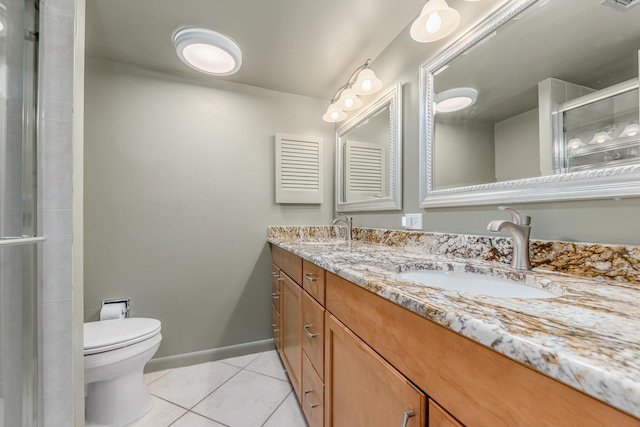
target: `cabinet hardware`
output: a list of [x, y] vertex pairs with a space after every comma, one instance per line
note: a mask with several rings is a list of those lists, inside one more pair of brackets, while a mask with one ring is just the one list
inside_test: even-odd
[[278, 277], [279, 273], [277, 272], [272, 272], [272, 277]]
[[319, 278], [313, 276], [307, 273], [305, 273], [304, 276], [304, 278], [311, 282], [315, 282], [319, 280]]
[[311, 404], [307, 397], [308, 392], [309, 393], [313, 391], [311, 390], [305, 390], [303, 394], [304, 399], [306, 404], [311, 408], [314, 408], [320, 405], [319, 403]]
[[280, 293], [279, 292], [277, 293], [272, 293], [272, 297], [274, 298], [278, 298], [280, 297]]
[[275, 328], [271, 330], [274, 332], [279, 332], [280, 330], [280, 328]]
[[407, 427], [408, 421], [411, 417], [415, 416], [415, 412], [412, 410], [408, 411], [403, 414], [403, 419], [401, 427]]
[[285, 278], [278, 277], [277, 279], [278, 283], [279, 281], [283, 281], [284, 279]]
[[309, 325], [304, 325], [303, 330], [304, 328], [305, 335], [310, 338], [313, 338], [321, 334], [317, 333], [310, 333], [308, 330], [309, 327], [314, 326], [311, 324], [307, 324]]

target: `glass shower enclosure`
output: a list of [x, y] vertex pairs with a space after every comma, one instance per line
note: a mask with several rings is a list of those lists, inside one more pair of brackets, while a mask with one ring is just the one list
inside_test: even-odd
[[37, 234], [37, 159], [36, 144], [37, 114], [38, 1], [0, 0], [0, 427], [38, 426], [38, 243], [45, 240]]

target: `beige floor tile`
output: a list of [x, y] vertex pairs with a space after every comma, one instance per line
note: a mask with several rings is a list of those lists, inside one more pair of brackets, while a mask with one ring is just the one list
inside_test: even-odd
[[154, 405], [148, 413], [136, 421], [128, 425], [127, 427], [163, 427], [168, 426], [187, 412], [185, 409], [170, 403], [154, 396], [152, 396], [154, 403]]
[[267, 376], [243, 370], [196, 406], [193, 411], [232, 427], [261, 426], [285, 398], [289, 394], [291, 387], [289, 383]]
[[261, 353], [252, 354], [220, 360], [220, 362], [226, 363], [238, 367], [243, 368], [256, 359]]
[[276, 350], [261, 353], [254, 361], [247, 365], [245, 369], [266, 375], [286, 381], [289, 381], [284, 367]]
[[294, 392], [292, 391], [278, 408], [262, 427], [306, 427], [307, 425], [301, 408], [297, 401], [297, 398]]
[[144, 375], [146, 385], [147, 384], [149, 384], [154, 381], [160, 378], [170, 372], [172, 370], [162, 370], [164, 371], [160, 371], [148, 373]]
[[149, 386], [150, 392], [155, 395], [186, 408], [191, 408], [213, 391], [219, 387], [241, 369], [218, 361], [201, 364], [175, 369], [153, 382]]
[[189, 412], [183, 416], [171, 425], [171, 427], [224, 427], [224, 425], [211, 420], [207, 418], [201, 416], [192, 412]]

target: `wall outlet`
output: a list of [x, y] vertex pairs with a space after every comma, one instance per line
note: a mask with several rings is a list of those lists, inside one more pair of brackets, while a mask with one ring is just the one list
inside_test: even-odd
[[422, 230], [423, 226], [423, 216], [422, 212], [417, 214], [406, 214], [402, 216], [402, 227], [409, 229], [418, 230]]

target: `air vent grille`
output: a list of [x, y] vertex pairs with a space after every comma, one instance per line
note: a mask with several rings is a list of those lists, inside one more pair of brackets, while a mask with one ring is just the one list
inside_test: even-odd
[[322, 197], [323, 182], [322, 166], [322, 139], [318, 138], [298, 137], [298, 136], [278, 134], [276, 138], [276, 203], [322, 203]]
[[358, 200], [370, 198], [379, 198], [385, 196], [386, 180], [386, 170], [387, 166], [385, 145], [367, 142], [346, 141], [345, 146], [345, 158], [346, 164], [345, 179], [347, 200]]

